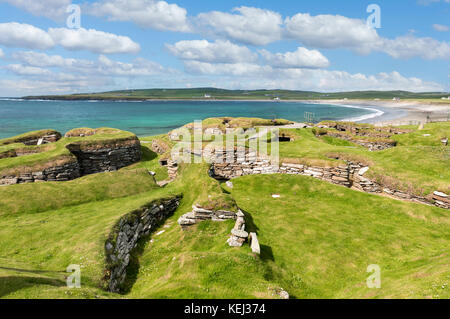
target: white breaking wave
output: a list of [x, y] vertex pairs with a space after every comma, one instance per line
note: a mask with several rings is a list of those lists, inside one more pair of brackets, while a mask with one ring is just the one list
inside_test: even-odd
[[382, 111], [374, 108], [363, 107], [359, 106], [349, 105], [328, 104], [328, 105], [344, 107], [362, 109], [371, 111], [372, 113], [356, 117], [353, 117], [340, 120], [340, 121], [347, 122], [358, 122], [377, 117], [381, 116], [386, 113]]

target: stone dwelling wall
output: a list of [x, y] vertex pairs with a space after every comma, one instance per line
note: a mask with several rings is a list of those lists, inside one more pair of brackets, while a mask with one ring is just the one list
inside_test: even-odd
[[82, 149], [70, 147], [71, 152], [76, 156], [80, 167], [81, 174], [82, 176], [95, 173], [104, 172], [115, 171], [119, 169], [131, 165], [141, 160], [141, 149], [140, 142], [137, 140], [130, 145], [126, 144], [122, 145], [117, 145], [113, 147], [107, 147], [96, 149], [97, 148], [86, 149]]
[[74, 161], [58, 166], [47, 168], [41, 171], [34, 172], [28, 173], [22, 173], [16, 176], [6, 176], [0, 177], [0, 185], [9, 185], [16, 184], [33, 182], [52, 181], [66, 181], [78, 178], [80, 177], [80, 170], [78, 162]]
[[108, 239], [105, 243], [105, 250], [106, 262], [105, 279], [107, 282], [107, 289], [112, 292], [120, 292], [123, 285], [126, 279], [127, 270], [130, 260], [131, 255], [138, 242], [142, 237], [147, 236], [162, 222], [171, 215], [178, 208], [180, 201], [180, 196], [168, 199], [158, 200], [136, 211], [130, 213], [122, 217], [117, 223], [111, 232]]
[[62, 165], [58, 165], [39, 171], [23, 173], [14, 176], [10, 175], [0, 176], [0, 185], [7, 185], [41, 181], [66, 181], [75, 179], [85, 175], [102, 172], [114, 171], [140, 161], [141, 157], [141, 149], [139, 139], [130, 143], [117, 144], [115, 146], [96, 149], [80, 149], [80, 145], [69, 145], [68, 148], [77, 158], [72, 161]]
[[362, 146], [366, 148], [370, 151], [379, 151], [391, 148], [396, 146], [396, 142], [391, 142], [373, 141], [369, 141], [361, 139], [353, 138], [349, 136], [328, 132], [326, 135], [328, 136], [337, 138], [349, 141]]
[[223, 179], [227, 180], [245, 175], [264, 174], [273, 174], [277, 173], [284, 174], [311, 176], [331, 183], [348, 187], [353, 187], [365, 192], [379, 194], [383, 193], [398, 199], [414, 201], [429, 205], [434, 205], [441, 208], [450, 209], [450, 196], [440, 192], [434, 192], [431, 198], [422, 197], [399, 190], [389, 188], [367, 178], [363, 175], [370, 169], [366, 165], [356, 162], [348, 162], [344, 165], [340, 165], [336, 167], [328, 167], [310, 166], [299, 164], [281, 163], [281, 165], [272, 165], [268, 159], [258, 158], [256, 160], [238, 161], [236, 154], [232, 163], [212, 163], [210, 171], [211, 177], [218, 179]]

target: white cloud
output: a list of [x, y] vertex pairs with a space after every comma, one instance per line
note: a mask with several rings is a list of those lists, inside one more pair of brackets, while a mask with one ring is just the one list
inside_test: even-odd
[[195, 61], [185, 61], [184, 64], [186, 71], [193, 74], [214, 75], [230, 75], [241, 76], [250, 75], [255, 76], [262, 73], [265, 69], [267, 70], [272, 69], [268, 66], [261, 66], [257, 64], [247, 63], [217, 63], [217, 64], [205, 62]]
[[257, 8], [241, 6], [232, 10], [239, 14], [232, 14], [223, 12], [215, 11], [204, 13], [200, 13], [195, 19], [196, 27], [196, 31], [202, 32], [209, 34], [234, 40], [242, 43], [256, 45], [264, 45], [281, 39], [281, 32], [282, 18], [280, 14], [272, 11]]
[[338, 15], [322, 15], [312, 16], [309, 14], [299, 13], [291, 17], [285, 18], [286, 34], [288, 38], [294, 39], [308, 46], [319, 48], [347, 48], [356, 50], [362, 53], [369, 53], [374, 44], [378, 43], [380, 39], [375, 29], [368, 26], [364, 20], [353, 19]]
[[229, 41], [217, 40], [214, 42], [209, 42], [206, 40], [192, 40], [190, 41], [180, 41], [172, 45], [167, 44], [166, 46], [172, 54], [184, 60], [195, 60], [204, 62], [225, 63], [250, 62], [256, 60], [257, 56], [248, 49], [247, 47], [234, 44]]
[[25, 67], [44, 68], [60, 68], [64, 70], [74, 72], [77, 74], [96, 75], [101, 76], [148, 76], [157, 74], [174, 72], [172, 71], [174, 70], [166, 69], [159, 64], [142, 58], [136, 58], [133, 62], [129, 63], [111, 60], [104, 55], [100, 55], [97, 61], [92, 61], [84, 59], [65, 58], [58, 55], [48, 55], [44, 53], [30, 51], [22, 52], [14, 52], [11, 56], [12, 59], [22, 63]]
[[54, 41], [45, 31], [31, 25], [27, 24], [23, 24], [15, 22], [11, 22], [7, 23], [0, 23], [0, 44], [9, 47], [18, 47], [34, 49], [48, 49], [54, 46]]
[[37, 52], [31, 51], [20, 51], [12, 53], [11, 57], [15, 60], [20, 62], [23, 64], [36, 67], [61, 67], [66, 68], [75, 67], [82, 67], [84, 68], [91, 67], [95, 64], [88, 60], [84, 60], [69, 58], [65, 58], [59, 55], [48, 55], [44, 53]]
[[50, 28], [48, 32], [52, 39], [58, 44], [69, 50], [87, 50], [92, 52], [105, 54], [122, 53], [136, 53], [140, 51], [140, 45], [134, 42], [129, 38], [125, 36], [121, 36], [92, 29], [86, 29], [82, 28], [78, 29], [56, 28]]
[[5, 55], [2, 49], [0, 47], [0, 58], [3, 58]]
[[241, 63], [231, 64], [217, 64], [193, 61], [185, 61], [186, 70], [191, 73], [204, 75], [215, 76], [214, 81], [219, 82], [219, 86], [226, 88], [265, 89], [280, 89], [303, 90], [322, 91], [326, 92], [335, 91], [376, 90], [404, 90], [420, 92], [427, 91], [444, 91], [443, 85], [433, 82], [427, 82], [414, 77], [405, 77], [395, 71], [388, 73], [381, 73], [373, 75], [365, 75], [360, 73], [352, 74], [345, 71], [335, 71], [320, 69], [302, 69], [294, 68], [286, 69], [276, 68], [267, 65], [263, 66], [255, 64], [245, 64]]
[[67, 15], [66, 11], [67, 7], [71, 4], [72, 0], [17, 0], [0, 0], [0, 2], [5, 2], [27, 11], [34, 15], [39, 16], [43, 16], [52, 19], [60, 21]]
[[281, 68], [324, 68], [329, 67], [330, 63], [326, 57], [322, 55], [323, 54], [316, 50], [309, 50], [302, 47], [298, 47], [296, 51], [292, 52], [280, 53], [276, 53], [274, 54], [266, 50], [259, 50], [260, 53], [268, 64], [274, 67]]
[[441, 42], [431, 38], [418, 38], [411, 35], [401, 37], [398, 37], [394, 39], [383, 39], [382, 45], [381, 45], [375, 49], [386, 53], [395, 58], [405, 58], [420, 57], [426, 59], [450, 59], [450, 42]]
[[437, 31], [441, 32], [445, 32], [449, 31], [449, 27], [445, 25], [435, 24], [433, 24], [433, 28]]
[[19, 64], [12, 64], [1, 67], [17, 75], [34, 76], [40, 75], [39, 76], [51, 75], [52, 72], [48, 70], [38, 67], [26, 66]]
[[110, 59], [103, 55], [101, 55], [98, 60], [98, 64], [96, 70], [101, 74], [105, 75], [128, 76], [147, 76], [151, 75], [160, 74], [165, 70], [162, 66], [157, 63], [142, 58], [138, 58], [133, 61], [133, 63], [127, 63], [110, 60]]
[[182, 8], [175, 4], [170, 4], [164, 1], [144, 0], [106, 0], [86, 6], [88, 13], [97, 16], [104, 16], [113, 21], [130, 21], [144, 28], [151, 28], [159, 30], [164, 30], [186, 32], [190, 30], [187, 19], [187, 13], [186, 9]]

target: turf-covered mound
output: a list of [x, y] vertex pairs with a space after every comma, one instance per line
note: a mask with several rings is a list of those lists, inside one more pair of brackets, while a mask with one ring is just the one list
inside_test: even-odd
[[[38, 181], [65, 181], [74, 179], [87, 174], [116, 170], [140, 161], [141, 155], [140, 141], [133, 133], [111, 128], [87, 129], [83, 128], [70, 131], [64, 137], [51, 144], [28, 146], [18, 142], [24, 138], [23, 136], [0, 141], [0, 184], [6, 185]], [[34, 139], [37, 133], [30, 133]]]

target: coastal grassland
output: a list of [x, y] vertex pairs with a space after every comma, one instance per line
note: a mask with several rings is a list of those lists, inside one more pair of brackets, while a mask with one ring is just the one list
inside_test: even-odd
[[0, 187], [0, 216], [22, 214], [28, 214], [42, 212], [49, 210], [55, 210], [67, 206], [72, 206], [90, 202], [100, 202], [109, 199], [133, 195], [147, 191], [158, 187], [153, 179], [144, 168], [130, 168], [120, 170], [116, 172], [100, 173], [92, 175], [88, 175], [71, 181], [63, 182], [50, 182], [32, 183], [12, 185], [5, 187]]
[[398, 146], [381, 151], [370, 152], [366, 149], [352, 143], [329, 137], [316, 137], [310, 129], [288, 130], [298, 137], [292, 142], [280, 143], [280, 156], [284, 161], [298, 162], [311, 165], [328, 166], [338, 165], [341, 161], [331, 158], [337, 158], [362, 162], [371, 167], [366, 176], [393, 187], [419, 194], [427, 195], [434, 191], [439, 190], [446, 193], [450, 193], [450, 172], [448, 168], [450, 160], [450, 151], [448, 147], [444, 147], [440, 141], [444, 136], [450, 136], [450, 122], [427, 124], [423, 130], [416, 130], [410, 133], [390, 137], [398, 142]]
[[[170, 191], [163, 189], [152, 189], [152, 190], [131, 196], [71, 206], [66, 206], [56, 210], [50, 210], [36, 214], [30, 213], [2, 215], [0, 219], [0, 298], [120, 298], [120, 295], [108, 293], [101, 288], [104, 268], [104, 244], [111, 229], [121, 216], [156, 199], [169, 196]], [[68, 289], [65, 282], [66, 268], [72, 264], [81, 265], [81, 289]]]
[[[421, 93], [415, 93], [404, 91], [362, 91], [325, 93], [308, 91], [282, 90], [230, 90], [214, 88], [186, 88], [184, 89], [153, 89], [123, 90], [106, 92], [63, 95], [35, 96], [23, 97], [27, 99], [73, 100], [150, 100], [155, 99], [172, 100], [180, 100], [184, 99], [189, 100], [273, 100], [276, 96], [283, 100], [324, 100], [343, 99], [372, 100], [377, 99], [391, 101], [394, 97], [397, 98], [413, 100], [429, 100], [441, 102], [446, 100], [441, 100], [442, 97], [448, 97], [448, 93], [437, 92]], [[210, 98], [204, 96], [209, 94]]]
[[[76, 157], [71, 153], [67, 147], [74, 146], [85, 148], [91, 148], [95, 147], [99, 148], [117, 143], [125, 143], [137, 139], [133, 133], [111, 128], [98, 128], [95, 135], [80, 137], [72, 137], [62, 138], [56, 142], [38, 146], [27, 146], [15, 143], [13, 148], [8, 148], [8, 150], [23, 149], [30, 153], [24, 156], [2, 158], [0, 161], [0, 175], [16, 175], [20, 173], [38, 171], [52, 166], [63, 165], [63, 164], [76, 161]], [[5, 143], [5, 141], [21, 139], [17, 137], [13, 137], [12, 139], [0, 140], [0, 144]]]
[[[413, 203], [402, 202], [331, 185], [308, 177], [279, 175], [267, 176], [244, 176], [234, 180], [232, 194], [240, 207], [250, 215], [262, 247], [262, 258], [268, 267], [274, 270], [272, 281], [277, 282], [292, 295], [298, 298], [450, 298], [450, 272], [448, 265], [450, 258], [450, 219], [445, 210]], [[371, 264], [378, 264], [381, 268], [382, 289], [366, 289], [366, 267]], [[282, 195], [279, 199], [272, 198], [273, 192]]]
[[58, 132], [54, 130], [50, 129], [46, 129], [44, 130], [32, 131], [9, 138], [4, 139], [0, 139], [0, 145], [5, 145], [17, 143], [21, 143], [28, 140], [37, 139], [47, 135], [58, 134]]

